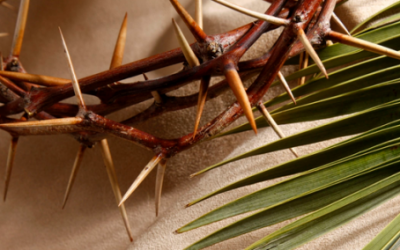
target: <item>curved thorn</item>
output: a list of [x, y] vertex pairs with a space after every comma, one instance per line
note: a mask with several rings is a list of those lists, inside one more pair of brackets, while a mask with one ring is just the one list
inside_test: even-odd
[[[104, 139], [100, 141], [100, 146], [102, 155], [110, 182], [113, 191], [117, 204], [118, 205], [121, 200], [122, 197], [116, 173], [114, 164], [112, 158], [107, 139]], [[130, 240], [132, 243], [133, 239], [132, 232], [130, 226], [125, 206], [123, 203], [119, 208], [122, 218]]]
[[121, 65], [122, 65], [124, 50], [126, 42], [127, 26], [127, 13], [126, 13], [122, 23], [114, 50], [113, 56], [112, 59], [110, 66], [110, 69], [112, 69]]
[[87, 147], [85, 145], [81, 144], [78, 150], [74, 163], [70, 176], [67, 186], [62, 205], [62, 209], [64, 209], [73, 185], [75, 181], [77, 174], [78, 171], [82, 161], [84, 153]]
[[143, 181], [154, 168], [160, 161], [160, 160], [164, 158], [164, 155], [160, 154], [155, 156], [152, 159], [145, 167], [133, 183], [128, 190], [124, 195], [120, 203], [119, 204], [120, 207], [129, 197]]
[[5, 178], [4, 193], [3, 197], [3, 201], [5, 201], [7, 196], [8, 189], [11, 175], [15, 159], [16, 150], [18, 142], [19, 137], [12, 137], [9, 149], [7, 161]]
[[196, 0], [196, 7], [195, 16], [196, 22], [202, 30], [203, 28], [203, 15], [202, 0]]
[[305, 49], [310, 56], [321, 71], [325, 76], [328, 80], [328, 75], [324, 66], [322, 62], [315, 51], [304, 32], [304, 30], [303, 29], [299, 29], [298, 32], [298, 37], [304, 46]]
[[252, 11], [242, 7], [223, 0], [213, 0], [213, 1], [244, 14], [270, 23], [276, 25], [281, 26], [285, 26], [289, 24], [291, 22], [288, 20], [264, 14], [254, 11]]
[[8, 78], [12, 80], [20, 81], [24, 81], [40, 85], [49, 87], [58, 86], [62, 86], [71, 83], [71, 80], [60, 78], [42, 75], [37, 75], [33, 74], [16, 72], [6, 71], [2, 71], [0, 74], [2, 76]]
[[205, 104], [207, 98], [207, 94], [210, 82], [211, 77], [209, 76], [204, 76], [201, 80], [200, 84], [198, 101], [197, 105], [197, 109], [195, 123], [193, 135], [193, 139], [194, 138], [197, 132], [197, 131], [201, 117]]
[[295, 97], [294, 97], [292, 92], [286, 80], [281, 72], [279, 70], [278, 75], [278, 77], [283, 86], [288, 94], [292, 100], [295, 105], [296, 103]]
[[[279, 127], [274, 120], [265, 107], [261, 101], [257, 106], [258, 109], [262, 114], [265, 119], [268, 123], [273, 129], [280, 138], [284, 138], [285, 136], [281, 129]], [[291, 148], [290, 149], [290, 150], [297, 159], [299, 157], [295, 149]]]
[[202, 29], [190, 15], [177, 0], [170, 0], [170, 1], [189, 29], [197, 41], [197, 42], [202, 43], [206, 42], [207, 35], [205, 33]]
[[14, 34], [14, 37], [11, 50], [11, 55], [15, 57], [19, 57], [21, 50], [24, 35], [28, 13], [30, 0], [21, 0], [18, 15], [18, 17]]
[[200, 64], [198, 59], [191, 48], [185, 37], [183, 33], [174, 19], [172, 17], [172, 21], [176, 35], [178, 39], [180, 46], [185, 57], [185, 58], [190, 66], [190, 67], [194, 67], [199, 65]]
[[156, 218], [158, 215], [161, 202], [161, 198], [163, 182], [165, 173], [166, 165], [166, 160], [164, 159], [162, 160], [161, 160], [159, 164], [158, 164], [156, 180], [155, 193], [155, 204]]
[[244, 113], [250, 124], [255, 133], [257, 134], [257, 129], [252, 110], [247, 94], [243, 86], [243, 84], [238, 73], [235, 69], [232, 64], [229, 64], [225, 66], [224, 74], [230, 87], [233, 91], [239, 103], [242, 108]]
[[394, 50], [380, 45], [376, 44], [363, 40], [350, 36], [333, 31], [330, 31], [327, 35], [329, 38], [335, 41], [351, 46], [366, 50], [375, 53], [388, 56], [400, 60], [400, 52]]
[[348, 30], [341, 20], [339, 18], [333, 11], [332, 13], [331, 20], [335, 22], [334, 23], [340, 27], [347, 35], [351, 36], [350, 32]]
[[75, 95], [76, 96], [78, 100], [78, 104], [80, 108], [81, 109], [86, 110], [86, 106], [80, 88], [75, 72], [74, 68], [68, 49], [62, 32], [60, 27], [59, 26], [60, 37], [61, 35], [62, 42], [64, 49], [65, 54], [68, 62], [68, 66], [69, 66], [72, 79], [72, 85], [74, 89]]

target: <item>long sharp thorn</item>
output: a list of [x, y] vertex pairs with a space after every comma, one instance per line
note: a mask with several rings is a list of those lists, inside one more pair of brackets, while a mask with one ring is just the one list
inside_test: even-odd
[[16, 9], [16, 8], [8, 3], [4, 0], [2, 1], [0, 1], [1, 5], [11, 10], [15, 11]]
[[49, 87], [66, 85], [67, 84], [71, 83], [71, 80], [60, 78], [42, 75], [37, 75], [33, 74], [16, 72], [6, 71], [2, 71], [0, 74], [2, 76], [8, 78], [12, 80], [20, 81], [24, 81], [32, 83]]
[[[117, 206], [120, 202], [122, 197], [116, 173], [114, 164], [112, 158], [107, 139], [104, 139], [100, 141], [101, 151], [106, 168], [107, 172], [114, 195], [117, 203]], [[131, 230], [126, 209], [124, 204], [122, 204], [119, 208], [125, 226], [128, 234], [128, 236], [131, 242], [133, 241], [132, 230]]]
[[5, 180], [4, 193], [3, 197], [3, 201], [7, 200], [6, 199], [9, 185], [10, 179], [15, 158], [16, 150], [18, 142], [18, 137], [12, 137], [8, 154], [6, 169]]
[[202, 29], [190, 15], [183, 7], [179, 2], [178, 0], [170, 0], [170, 1], [178, 13], [184, 21], [197, 41], [197, 42], [202, 43], [206, 42], [207, 35], [205, 33]]
[[295, 105], [296, 103], [295, 97], [294, 97], [292, 92], [286, 80], [281, 72], [279, 70], [278, 75], [278, 77], [283, 86], [288, 94], [292, 100]]
[[197, 23], [202, 30], [203, 28], [203, 15], [202, 0], [196, 0], [196, 7], [195, 18]]
[[15, 57], [19, 57], [21, 50], [24, 35], [28, 13], [30, 0], [21, 0], [19, 9], [17, 22], [14, 34], [14, 37], [11, 51], [11, 55]]
[[71, 133], [77, 130], [82, 130], [82, 128], [78, 129], [73, 126], [78, 125], [83, 122], [83, 118], [75, 117], [73, 118], [68, 118], [54, 119], [39, 121], [18, 122], [12, 123], [6, 123], [0, 124], [0, 128], [6, 131], [20, 135], [44, 135], [62, 133]]
[[158, 164], [156, 180], [155, 195], [155, 206], [156, 216], [158, 216], [159, 212], [160, 205], [161, 203], [161, 199], [162, 189], [164, 177], [166, 166], [166, 160], [162, 159], [164, 160], [161, 160], [159, 164]]
[[145, 167], [133, 183], [128, 190], [124, 195], [122, 199], [119, 204], [120, 207], [129, 197], [143, 181], [154, 168], [160, 161], [160, 160], [165, 157], [161, 154], [153, 157], [152, 159]]
[[257, 134], [257, 129], [252, 110], [247, 94], [245, 90], [242, 82], [238, 73], [235, 68], [231, 65], [227, 65], [224, 73], [228, 83], [230, 87], [233, 91], [238, 101], [244, 112], [244, 113], [250, 124], [255, 133]]
[[202, 78], [200, 84], [198, 100], [197, 106], [197, 110], [194, 129], [193, 135], [193, 139], [196, 135], [197, 131], [201, 117], [204, 107], [207, 97], [208, 88], [210, 83], [210, 76], [206, 76]]
[[84, 153], [87, 147], [86, 146], [81, 144], [77, 153], [72, 170], [70, 176], [67, 187], [64, 197], [62, 205], [62, 209], [64, 209], [73, 185], [75, 181], [77, 174], [83, 158]]
[[346, 27], [339, 18], [333, 11], [332, 14], [331, 19], [344, 31], [347, 35], [351, 36], [351, 34], [350, 33]]
[[363, 40], [350, 36], [333, 31], [328, 32], [328, 37], [333, 40], [347, 45], [359, 48], [375, 53], [388, 56], [400, 60], [400, 52], [394, 50], [380, 45], [376, 44]]
[[[273, 129], [280, 138], [284, 138], [285, 136], [281, 129], [279, 127], [276, 123], [272, 116], [270, 115], [268, 111], [265, 107], [261, 101], [257, 106], [257, 107], [262, 114], [265, 119], [268, 123]], [[299, 157], [295, 149], [291, 148], [290, 149], [290, 150], [297, 159]]]
[[288, 20], [284, 19], [264, 14], [254, 11], [252, 11], [242, 7], [223, 0], [213, 0], [213, 1], [244, 14], [248, 15], [255, 18], [268, 22], [275, 25], [281, 26], [285, 26], [289, 24], [291, 22]]
[[199, 65], [200, 64], [198, 59], [191, 48], [185, 37], [183, 33], [174, 19], [172, 19], [172, 22], [181, 48], [185, 57], [185, 58], [190, 66], [190, 67], [194, 67]]
[[78, 100], [78, 104], [80, 108], [80, 109], [87, 110], [80, 88], [75, 72], [74, 68], [68, 49], [62, 32], [60, 27], [59, 26], [60, 37], [61, 35], [62, 42], [64, 49], [65, 54], [67, 59], [70, 70], [71, 75], [72, 79], [72, 85], [74, 89], [75, 95], [76, 96]]
[[328, 77], [328, 75], [324, 66], [322, 62], [315, 51], [304, 32], [304, 30], [303, 29], [299, 29], [298, 32], [298, 37], [304, 46], [305, 49], [310, 56], [321, 71], [325, 76], [327, 79]]
[[[308, 58], [309, 60], [308, 53], [305, 51], [301, 53], [300, 52], [299, 69], [300, 70], [306, 68], [308, 65], [308, 60], [309, 62]], [[307, 77], [303, 76], [302, 77], [298, 79], [298, 85], [303, 85], [305, 82], [306, 78]]]
[[9, 35], [8, 33], [0, 33], [0, 37], [5, 37]]
[[115, 47], [112, 59], [110, 66], [110, 69], [112, 69], [121, 65], [122, 65], [124, 50], [126, 42], [127, 26], [127, 13], [126, 13], [123, 21], [121, 26], [117, 41]]

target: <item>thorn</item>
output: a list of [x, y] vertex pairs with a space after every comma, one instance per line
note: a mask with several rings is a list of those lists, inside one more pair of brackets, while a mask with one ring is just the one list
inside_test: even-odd
[[375, 53], [388, 56], [400, 60], [400, 52], [394, 50], [380, 45], [376, 44], [363, 40], [350, 36], [333, 31], [328, 32], [328, 37], [333, 40], [351, 46], [366, 50]]
[[[258, 102], [260, 103], [257, 106], [257, 107], [262, 114], [265, 119], [268, 123], [273, 129], [280, 138], [284, 138], [285, 136], [281, 129], [279, 127], [274, 120], [265, 107], [262, 102]], [[297, 159], [299, 157], [295, 149], [291, 148], [290, 149], [290, 150]]]
[[326, 44], [328, 47], [333, 45], [333, 44], [332, 40], [328, 40], [327, 39]]
[[79, 125], [84, 120], [81, 118], [75, 117], [73, 118], [67, 118], [53, 119], [37, 121], [20, 122], [10, 123], [6, 123], [0, 124], [0, 128], [9, 132], [14, 133], [21, 135], [40, 134], [51, 134], [52, 131], [57, 131], [57, 127], [60, 126]]
[[322, 62], [315, 51], [311, 44], [308, 40], [307, 36], [305, 34], [303, 29], [299, 29], [298, 32], [298, 37], [304, 46], [305, 49], [310, 56], [321, 71], [325, 76], [328, 80], [328, 75], [324, 66]]
[[166, 160], [164, 159], [162, 160], [161, 160], [159, 164], [158, 164], [156, 180], [155, 195], [155, 205], [156, 217], [158, 216], [159, 212], [160, 205], [161, 203], [161, 199], [162, 189], [164, 177], [166, 166]]
[[65, 54], [67, 59], [70, 70], [71, 75], [72, 79], [72, 85], [74, 89], [75, 95], [76, 96], [78, 100], [78, 104], [80, 108], [80, 109], [87, 110], [86, 106], [84, 102], [82, 94], [80, 88], [75, 72], [74, 68], [68, 49], [62, 32], [60, 27], [59, 26], [60, 37], [61, 35], [62, 42], [64, 49]]
[[0, 33], [0, 37], [5, 37], [9, 35], [8, 33]]
[[199, 124], [201, 117], [205, 104], [207, 97], [208, 89], [210, 82], [210, 76], [204, 76], [201, 80], [200, 84], [198, 101], [197, 106], [197, 110], [194, 129], [193, 135], [193, 139], [195, 138]]
[[16, 150], [18, 142], [19, 137], [12, 137], [9, 149], [7, 161], [5, 179], [5, 185], [4, 190], [3, 201], [7, 200], [6, 199], [9, 185], [10, 179], [15, 158]]
[[296, 104], [296, 102], [295, 97], [294, 97], [292, 92], [286, 80], [281, 72], [279, 70], [278, 75], [278, 77], [283, 86], [288, 94], [291, 98], [294, 104]]
[[196, 9], [195, 16], [196, 22], [202, 30], [203, 28], [203, 15], [202, 0], [196, 0], [196, 6], [195, 11]]
[[257, 135], [257, 129], [252, 110], [247, 94], [243, 86], [243, 84], [238, 73], [237, 72], [233, 67], [234, 66], [228, 67], [224, 73], [230, 87], [233, 91], [238, 101], [244, 112], [244, 113], [248, 120], [252, 128]]
[[185, 58], [190, 66], [190, 67], [194, 67], [200, 65], [198, 58], [197, 58], [183, 34], [181, 30], [175, 20], [172, 17], [172, 22], [178, 39], [179, 43], [185, 57]]
[[[163, 102], [163, 98], [162, 97], [159, 93], [158, 91], [151, 91], [151, 95], [153, 96], [155, 103], [159, 104]], [[146, 81], [149, 80], [149, 79], [145, 73], [143, 73], [144, 78]]]
[[121, 65], [122, 65], [124, 50], [126, 42], [127, 26], [127, 13], [126, 13], [122, 23], [121, 26], [117, 40], [114, 51], [110, 67], [110, 69], [112, 69]]
[[170, 0], [170, 1], [178, 13], [184, 21], [191, 32], [195, 38], [197, 42], [202, 43], [206, 42], [207, 35], [205, 33], [202, 29], [190, 15], [183, 7], [179, 2], [178, 0]]
[[[306, 68], [308, 66], [309, 56], [308, 58], [308, 54], [305, 50], [304, 52], [300, 54], [299, 70]], [[306, 77], [307, 76], [302, 76], [302, 77], [298, 79], [298, 85], [303, 85], [305, 83]]]
[[331, 20], [341, 28], [347, 35], [351, 36], [350, 32], [348, 30], [341, 20], [339, 18], [333, 11], [332, 13]]
[[7, 4], [6, 0], [2, 0], [1, 2], [0, 0], [1, 5], [11, 10], [16, 11], [16, 8], [8, 3]]
[[213, 1], [244, 14], [248, 15], [255, 18], [265, 21], [278, 26], [286, 26], [291, 22], [288, 20], [269, 15], [264, 14], [254, 11], [252, 11], [242, 7], [223, 0], [213, 0]]
[[24, 81], [40, 85], [49, 87], [58, 86], [62, 86], [71, 83], [71, 80], [60, 78], [42, 75], [37, 75], [33, 74], [16, 72], [6, 71], [2, 71], [0, 74], [2, 76], [8, 78], [12, 80], [20, 81]]
[[30, 0], [21, 0], [18, 15], [14, 36], [13, 42], [11, 50], [11, 55], [15, 57], [19, 57], [21, 50], [24, 35], [28, 13]]
[[[101, 151], [106, 168], [107, 172], [113, 192], [117, 203], [117, 206], [120, 202], [122, 197], [115, 169], [114, 162], [113, 162], [107, 139], [104, 139], [100, 141]], [[119, 208], [128, 236], [131, 242], [133, 241], [132, 230], [131, 230], [126, 210], [124, 203]]]
[[160, 154], [155, 156], [152, 159], [145, 167], [133, 183], [123, 197], [120, 203], [119, 204], [120, 207], [129, 197], [143, 181], [147, 176], [154, 168], [160, 161], [160, 160], [164, 158], [164, 155]]
[[78, 150], [70, 176], [67, 187], [64, 197], [62, 205], [62, 209], [64, 209], [70, 193], [78, 172], [80, 166], [83, 158], [84, 153], [87, 147], [85, 145], [81, 144]]

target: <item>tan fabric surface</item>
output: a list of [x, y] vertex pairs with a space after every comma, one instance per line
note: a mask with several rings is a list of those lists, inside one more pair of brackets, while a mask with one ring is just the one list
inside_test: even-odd
[[[155, 173], [151, 174], [126, 203], [135, 241], [130, 243], [127, 236], [114, 199], [98, 147], [87, 151], [66, 208], [61, 211], [61, 204], [78, 145], [76, 141], [67, 136], [42, 136], [21, 138], [7, 200], [0, 205], [0, 249], [166, 249], [181, 249], [216, 229], [233, 221], [228, 220], [180, 235], [172, 234], [177, 228], [218, 206], [274, 182], [262, 183], [215, 197], [185, 210], [184, 205], [192, 200], [234, 181], [293, 158], [288, 151], [278, 152], [233, 163], [194, 179], [188, 180], [189, 174], [219, 161], [277, 139], [272, 129], [260, 129], [258, 137], [251, 132], [204, 143], [180, 154], [169, 161], [165, 179], [160, 215], [156, 219], [154, 209], [154, 195]], [[171, 25], [171, 17], [176, 18], [188, 37], [193, 40], [168, 0], [128, 1], [33, 0], [31, 4], [26, 34], [21, 59], [28, 72], [68, 78], [69, 74], [63, 53], [57, 26], [62, 27], [79, 78], [105, 70], [109, 67], [114, 44], [124, 14], [128, 11], [128, 36], [124, 62], [131, 62], [178, 46]], [[380, 231], [400, 210], [399, 197], [368, 213], [354, 221], [299, 249], [360, 249]], [[115, 162], [122, 193], [126, 190], [152, 156], [149, 151], [125, 141], [110, 136], [109, 141]], [[196, 110], [192, 109], [171, 113], [144, 123], [137, 127], [156, 135], [171, 138], [191, 132]], [[204, 0], [205, 31], [212, 34], [223, 32], [247, 23], [253, 20], [220, 6], [208, 0]], [[373, 13], [395, 2], [394, 0], [351, 0], [335, 11], [348, 27], [352, 27]], [[280, 224], [213, 246], [208, 249], [241, 249], [281, 226]], [[206, 104], [207, 110], [202, 119], [202, 125], [209, 121], [235, 99], [230, 94]], [[0, 32], [13, 33], [16, 14], [0, 7]], [[245, 57], [251, 57], [262, 53], [271, 44], [278, 33], [274, 32], [261, 40]], [[0, 130], [0, 166], [4, 169], [10, 136]], [[322, 121], [282, 126], [287, 135], [327, 122]], [[113, 119], [121, 120], [147, 107], [150, 101], [109, 116]], [[269, 4], [260, 0], [231, 0], [254, 10], [264, 11]], [[297, 148], [301, 156], [338, 140]], [[0, 39], [0, 50], [7, 55], [11, 46], [11, 37]], [[180, 67], [173, 67], [169, 69], [150, 73], [148, 77], [153, 78], [175, 70]], [[194, 0], [180, 0], [192, 14], [194, 10]], [[185, 94], [196, 90], [199, 86], [195, 84], [176, 93]], [[281, 88], [273, 88], [266, 98], [270, 98], [281, 92]], [[9, 0], [12, 5], [17, 6], [19, 1]]]

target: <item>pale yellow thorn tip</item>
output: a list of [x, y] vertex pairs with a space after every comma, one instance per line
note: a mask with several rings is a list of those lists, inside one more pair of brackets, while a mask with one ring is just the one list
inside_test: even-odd
[[179, 42], [180, 46], [185, 57], [185, 58], [190, 66], [190, 67], [194, 67], [200, 65], [198, 58], [197, 58], [186, 39], [183, 33], [174, 19], [172, 19], [173, 26]]
[[394, 50], [380, 45], [376, 44], [360, 39], [350, 36], [333, 31], [330, 31], [328, 35], [329, 38], [338, 42], [351, 46], [366, 50], [375, 53], [388, 56], [400, 60], [400, 52]]
[[129, 197], [143, 181], [154, 168], [160, 161], [163, 157], [163, 155], [156, 155], [158, 156], [154, 156], [152, 159], [145, 167], [133, 183], [123, 197], [120, 203], [119, 204], [120, 207]]
[[321, 71], [325, 76], [328, 80], [328, 75], [324, 66], [322, 62], [318, 56], [316, 52], [309, 41], [306, 35], [305, 34], [303, 29], [299, 29], [298, 32], [298, 37], [304, 46], [305, 49], [310, 56]]
[[196, 116], [194, 130], [193, 135], [193, 139], [195, 138], [200, 121], [203, 111], [207, 97], [208, 89], [210, 81], [210, 77], [208, 76], [206, 76], [202, 78], [200, 83], [199, 94], [198, 99]]
[[9, 35], [8, 33], [0, 33], [0, 37], [5, 37]]
[[247, 94], [243, 86], [243, 84], [241, 80], [239, 75], [235, 69], [229, 69], [225, 70], [225, 76], [239, 103], [243, 110], [246, 117], [255, 133], [257, 134], [257, 129], [252, 110]]
[[[265, 119], [275, 132], [281, 139], [285, 137], [284, 133], [283, 132], [273, 118], [265, 107], [263, 103], [260, 102], [257, 106], [257, 107], [262, 114]], [[298, 157], [298, 155], [294, 148], [290, 148], [290, 150], [297, 159]]]
[[242, 7], [223, 0], [213, 0], [213, 1], [244, 14], [248, 15], [255, 18], [268, 22], [275, 25], [281, 26], [285, 26], [289, 24], [291, 22], [288, 20], [269, 15], [264, 14], [254, 11], [252, 11]]
[[3, 201], [5, 201], [7, 196], [8, 189], [12, 171], [15, 159], [17, 145], [18, 143], [18, 137], [13, 137], [10, 144], [7, 161], [5, 179], [5, 183], [4, 190]]
[[22, 45], [28, 14], [30, 0], [21, 0], [18, 15], [14, 36], [11, 52], [12, 56], [17, 57], [19, 57], [21, 51]]
[[73, 64], [69, 53], [68, 48], [65, 41], [61, 28], [59, 26], [60, 37], [61, 35], [62, 42], [64, 49], [65, 54], [67, 59], [70, 70], [71, 75], [72, 79], [72, 85], [74, 89], [75, 95], [76, 96], [78, 100], [78, 104], [80, 108], [86, 110], [86, 106], [80, 88], [75, 72]]
[[112, 59], [110, 66], [110, 69], [112, 69], [121, 65], [122, 65], [123, 56], [126, 42], [127, 28], [127, 13], [126, 13], [120, 29], [117, 41], [115, 47]]
[[156, 216], [158, 216], [160, 207], [161, 201], [162, 190], [165, 172], [166, 166], [166, 160], [161, 160], [159, 164], [158, 164], [156, 180], [155, 193], [155, 206]]
[[294, 103], [295, 105], [296, 103], [296, 101], [294, 96], [286, 80], [281, 72], [279, 70], [278, 75], [278, 77], [283, 86], [290, 97]]
[[[116, 201], [117, 205], [119, 204], [122, 198], [122, 197], [118, 180], [115, 169], [114, 163], [112, 158], [111, 153], [107, 139], [104, 139], [100, 141], [100, 147], [102, 155], [110, 182]], [[129, 238], [132, 243], [133, 240], [132, 231], [129, 222], [128, 217], [125, 206], [123, 203], [119, 208], [125, 227]]]
[[348, 30], [341, 20], [339, 18], [333, 11], [332, 14], [331, 19], [344, 31], [347, 35], [351, 36], [350, 32]]
[[62, 209], [64, 209], [67, 201], [69, 197], [72, 187], [74, 183], [80, 166], [83, 158], [84, 153], [87, 147], [81, 144], [77, 153], [72, 170], [70, 176], [67, 187], [64, 197], [62, 205]]
[[196, 7], [195, 18], [197, 23], [202, 30], [203, 28], [203, 15], [202, 0], [196, 0]]

